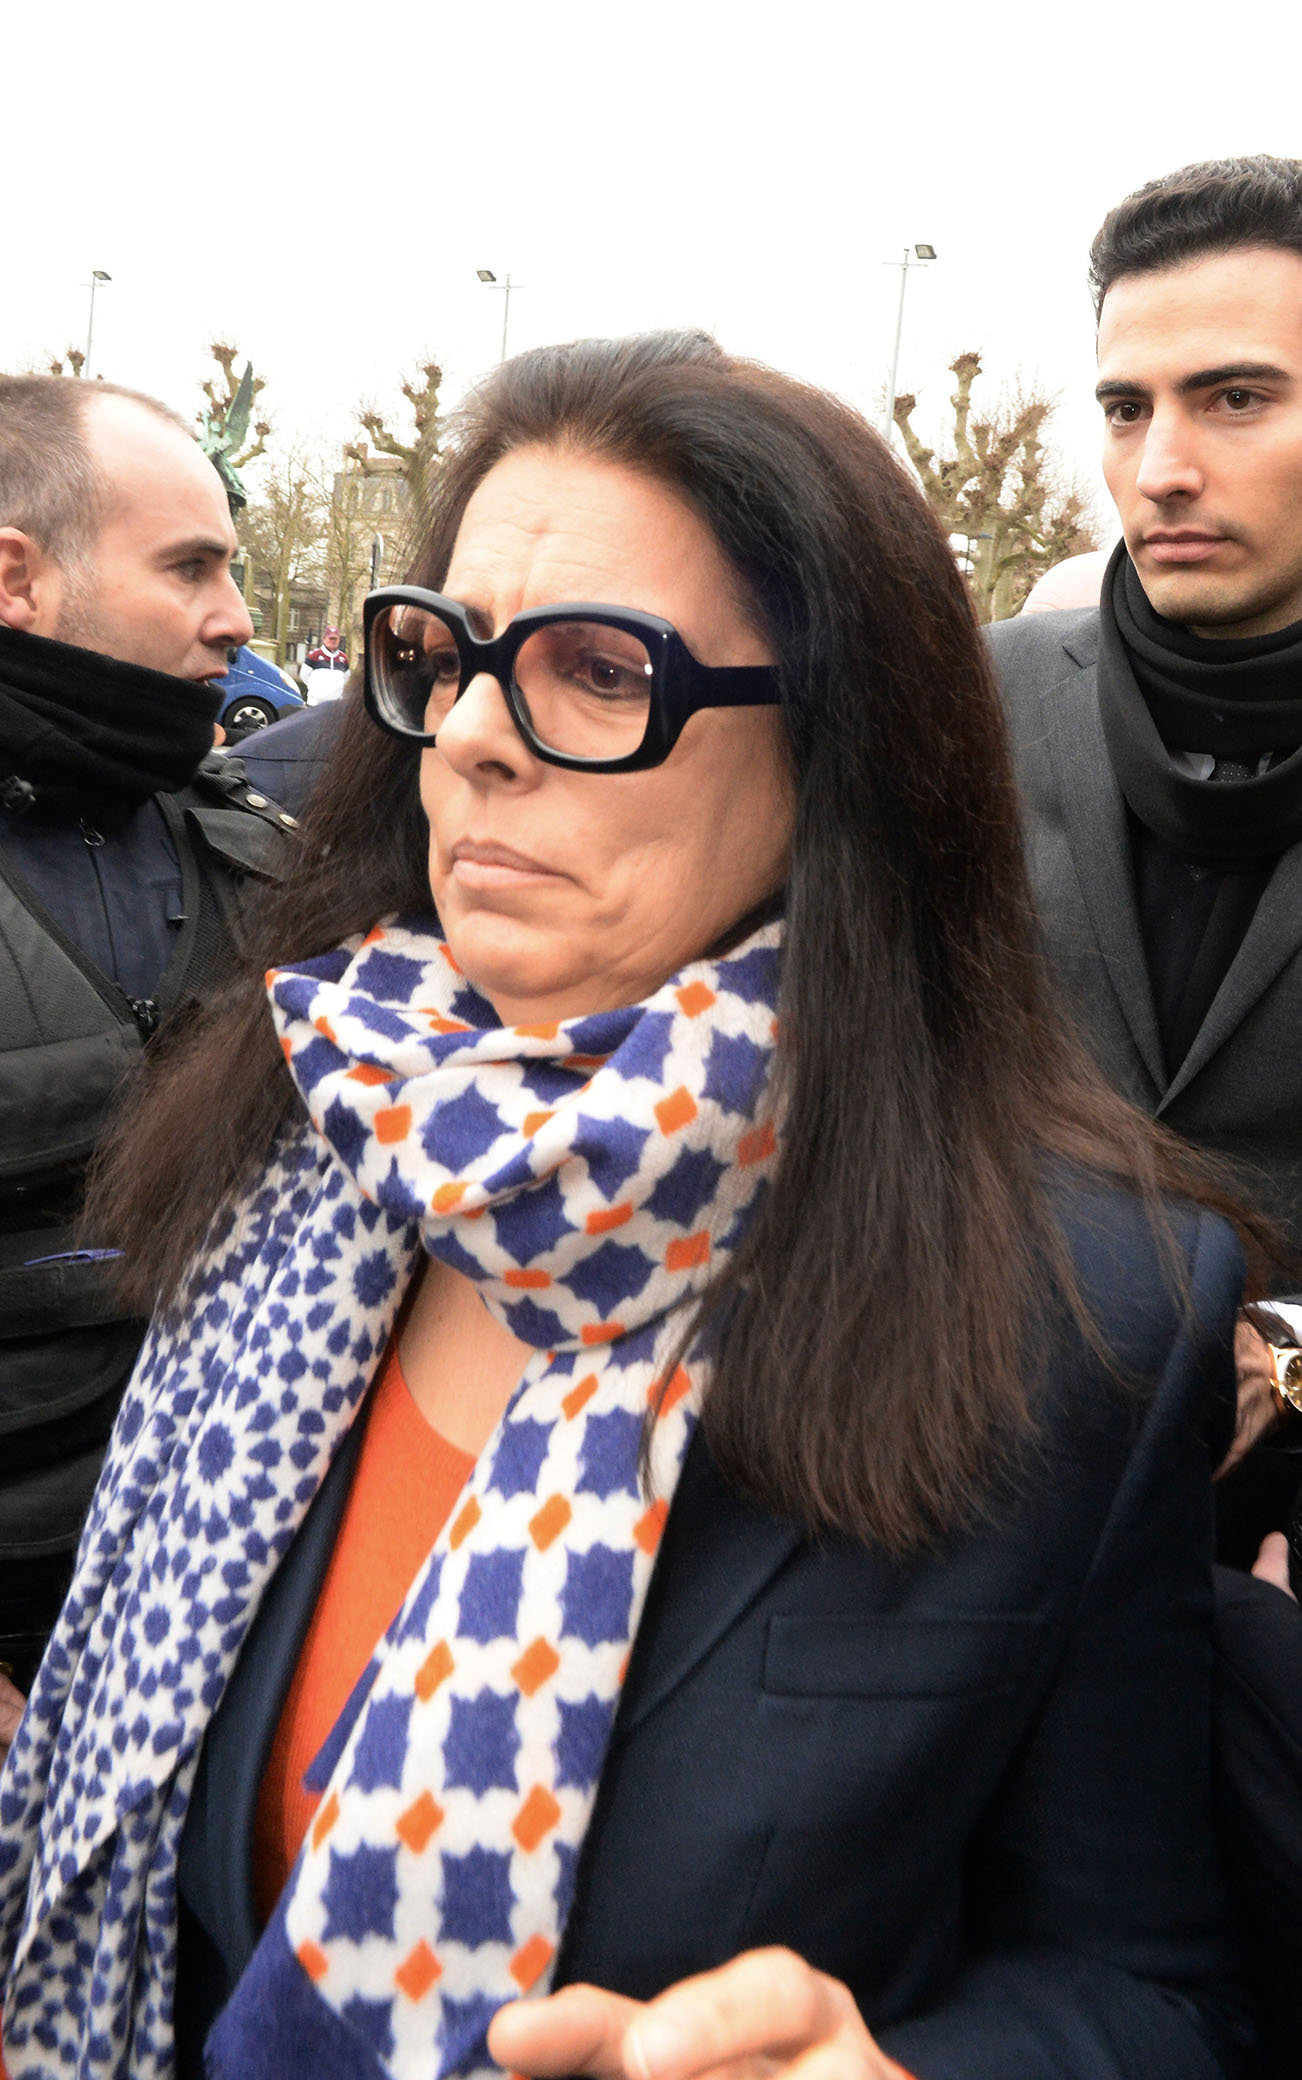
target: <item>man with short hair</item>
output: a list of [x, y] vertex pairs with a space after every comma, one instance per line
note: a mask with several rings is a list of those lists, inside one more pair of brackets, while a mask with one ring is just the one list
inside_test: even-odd
[[0, 382], [0, 1676], [25, 1686], [56, 1614], [108, 1430], [142, 1335], [101, 1286], [104, 1249], [87, 1248], [75, 1235], [84, 1170], [119, 1086], [158, 1024], [215, 980], [229, 956], [238, 895], [247, 878], [278, 879], [286, 864], [292, 821], [248, 786], [242, 767], [211, 752], [228, 652], [252, 632], [230, 565], [236, 543], [221, 482], [180, 419], [154, 400], [107, 385], [23, 376]]
[[305, 664], [311, 668], [321, 667], [346, 673], [349, 667], [346, 652], [342, 649], [340, 629], [335, 625], [327, 625], [324, 630], [321, 646], [315, 646], [306, 653]]
[[[1092, 248], [1106, 478], [1125, 533], [1104, 574], [1100, 607], [1003, 623], [990, 633], [1012, 723], [1034, 878], [1051, 959], [1063, 992], [1112, 1081], [1169, 1127], [1237, 1168], [1241, 1191], [1302, 1247], [1302, 162], [1261, 157], [1187, 168], [1141, 190], [1110, 213]], [[1271, 1413], [1263, 1367], [1257, 1399], [1250, 1420]]]
[[341, 644], [340, 630], [337, 626], [329, 625], [325, 628], [322, 644], [309, 649], [304, 660], [303, 679], [309, 704], [314, 705], [341, 698], [349, 669], [349, 660]]
[[[1302, 161], [1260, 156], [1187, 167], [1136, 192], [1108, 215], [1092, 247], [1104, 472], [1125, 536], [1106, 566], [1099, 605], [1000, 624], [990, 634], [1009, 714], [1034, 888], [1058, 989], [1111, 1081], [1166, 1126], [1233, 1167], [1241, 1196], [1280, 1224], [1292, 1246], [1302, 1249]], [[1235, 1839], [1241, 1849], [1261, 1820], [1257, 1871], [1271, 1869], [1276, 1934], [1302, 1945], [1298, 1795], [1302, 1777], [1302, 1623], [1275, 1590], [1243, 1580], [1222, 1586], [1221, 1651], [1232, 1668], [1221, 1696], [1236, 1713], [1255, 1695], [1250, 1730], [1232, 1720], [1226, 1750], [1253, 1754], [1234, 1784], [1249, 1785]], [[1286, 1587], [1284, 1527], [1295, 1507], [1301, 1463], [1286, 1447], [1302, 1426], [1276, 1387], [1267, 1343], [1245, 1322], [1240, 1329], [1240, 1450], [1258, 1434], [1270, 1435], [1221, 1487], [1222, 1546], [1238, 1567], [1251, 1566], [1263, 1531], [1270, 1530], [1255, 1571]], [[1288, 1792], [1268, 1793], [1272, 1767]]]

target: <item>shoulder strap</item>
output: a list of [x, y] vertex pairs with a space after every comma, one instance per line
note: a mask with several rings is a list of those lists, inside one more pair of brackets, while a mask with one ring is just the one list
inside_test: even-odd
[[10, 860], [0, 850], [0, 1003], [4, 1008], [2, 1047], [37, 1045], [132, 1023], [125, 997], [71, 939]]
[[189, 786], [175, 795], [159, 795], [155, 799], [169, 826], [182, 868], [185, 926], [159, 991], [159, 1011], [164, 1017], [185, 1001], [205, 994], [224, 980], [238, 939], [239, 920], [245, 881], [280, 882], [288, 872], [296, 844], [297, 818], [250, 784], [242, 760], [216, 751], [204, 759]]
[[240, 757], [215, 751], [203, 761], [190, 785], [174, 798], [201, 832], [213, 853], [240, 873], [251, 873], [276, 882], [283, 878], [292, 858], [298, 819], [268, 795], [253, 786]]

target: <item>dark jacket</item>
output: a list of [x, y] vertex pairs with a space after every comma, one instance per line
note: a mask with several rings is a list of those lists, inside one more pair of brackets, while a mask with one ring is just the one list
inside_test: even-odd
[[[924, 2080], [1210, 2080], [1251, 2071], [1250, 2031], [1238, 2002], [1210, 1830], [1210, 1468], [1228, 1432], [1228, 1340], [1239, 1293], [1240, 1257], [1222, 1224], [1206, 1217], [1176, 1225], [1205, 1342], [1182, 1330], [1151, 1239], [1126, 1196], [1070, 1191], [1062, 1205], [1077, 1274], [1127, 1379], [1114, 1378], [1074, 1328], [1062, 1323], [1038, 1347], [1039, 1430], [1022, 1463], [977, 1522], [935, 1552], [901, 1563], [837, 1536], [814, 1540], [733, 1494], [697, 1439], [677, 1490], [604, 1769], [557, 1974], [644, 1997], [754, 1945], [786, 1944], [848, 1984], [886, 2049]], [[179, 2080], [198, 2080], [201, 2038], [255, 1942], [249, 1844], [263, 1761], [327, 1558], [347, 1482], [331, 1476], [270, 1590], [207, 1739], [183, 1849]], [[301, 2004], [258, 2016], [257, 2041], [226, 2046], [233, 2070], [284, 2080], [382, 2080], [366, 2043], [328, 2021], [304, 1977]]]
[[[1109, 1081], [1167, 1127], [1235, 1167], [1244, 1198], [1270, 1214], [1302, 1246], [1302, 844], [1278, 859], [1235, 957], [1183, 1061], [1167, 1072], [1139, 922], [1126, 813], [1103, 736], [1097, 699], [1098, 609], [1019, 617], [989, 630], [1011, 734], [1029, 866], [1046, 953], [1062, 1010], [1075, 1020]], [[1255, 1929], [1254, 1944], [1276, 2006], [1302, 1979], [1302, 1815], [1298, 1759], [1302, 1754], [1302, 1613], [1278, 1589], [1221, 1570], [1217, 1634], [1219, 1782], [1225, 1837]], [[1246, 1569], [1266, 1529], [1281, 1528], [1302, 1504], [1296, 1426], [1256, 1449], [1218, 1490], [1220, 1556]], [[1294, 2052], [1270, 2069], [1291, 2077], [1298, 2070]]]
[[1172, 1131], [1232, 1164], [1245, 1198], [1281, 1222], [1302, 1249], [1302, 844], [1278, 860], [1240, 947], [1185, 1058], [1169, 1072], [1164, 1061], [1137, 907], [1126, 812], [1104, 740], [1097, 703], [1098, 610], [1093, 608], [1015, 618], [989, 630], [1002, 690], [1021, 797], [1028, 862], [1050, 968], [1063, 1008], [1074, 1017], [1109, 1081]]
[[108, 1238], [77, 1236], [84, 1172], [121, 1085], [155, 1029], [218, 981], [231, 956], [238, 903], [245, 885], [280, 877], [290, 856], [293, 820], [249, 785], [239, 763], [213, 754], [180, 792], [156, 795], [103, 832], [88, 821], [0, 811], [0, 1657], [23, 1686], [29, 1681], [64, 1594], [77, 1538], [117, 1408], [144, 1326], [123, 1317], [104, 1280]]
[[1283, 2080], [1295, 2080], [1302, 2057], [1302, 1614], [1273, 1585], [1219, 1568], [1217, 1582], [1215, 1713], [1218, 1791], [1227, 1855], [1241, 1885], [1251, 1921], [1253, 1963], [1269, 2019], [1273, 2057], [1269, 2072]]
[[303, 710], [243, 740], [239, 752], [254, 784], [296, 814], [301, 814], [330, 755], [344, 712], [344, 702], [330, 702]]

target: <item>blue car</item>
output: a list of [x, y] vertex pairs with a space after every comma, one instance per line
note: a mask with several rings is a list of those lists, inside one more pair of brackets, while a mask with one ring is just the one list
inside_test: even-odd
[[250, 733], [295, 713], [306, 705], [302, 695], [292, 688], [286, 675], [246, 646], [241, 646], [231, 657], [227, 677], [214, 683], [226, 697], [218, 718], [229, 742], [234, 742]]

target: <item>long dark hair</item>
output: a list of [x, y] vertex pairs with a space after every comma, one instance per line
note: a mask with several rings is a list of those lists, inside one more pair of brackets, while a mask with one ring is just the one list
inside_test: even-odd
[[[1032, 1311], [1063, 1251], [1040, 1179], [1053, 1152], [1153, 1192], [1171, 1184], [1209, 1196], [1174, 1144], [1104, 1088], [1044, 1007], [1007, 750], [984, 646], [952, 553], [911, 480], [861, 418], [836, 400], [688, 334], [542, 349], [503, 365], [471, 399], [449, 444], [414, 582], [439, 586], [470, 494], [507, 451], [546, 442], [617, 460], [671, 484], [702, 515], [740, 579], [777, 662], [797, 793], [781, 986], [779, 1064], [784, 1119], [776, 1176], [742, 1255], [706, 1305], [722, 1334], [704, 1422], [716, 1458], [735, 1483], [779, 1512], [905, 1549], [963, 1515], [1031, 1421], [1024, 1350]], [[299, 868], [256, 918], [246, 978], [164, 1057], [100, 1169], [91, 1217], [126, 1250], [128, 1294], [138, 1307], [173, 1298], [215, 1206], [249, 1180], [295, 1100], [274, 1043], [260, 978], [265, 966], [323, 951], [392, 910], [427, 909], [426, 842], [412, 750], [375, 730], [354, 696], [304, 827]]]

